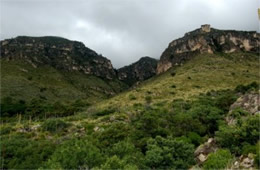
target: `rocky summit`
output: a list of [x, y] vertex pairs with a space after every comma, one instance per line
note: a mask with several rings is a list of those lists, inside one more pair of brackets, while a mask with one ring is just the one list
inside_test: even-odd
[[118, 69], [118, 76], [119, 80], [120, 80], [128, 84], [128, 85], [132, 85], [138, 82], [143, 81], [150, 78], [155, 75], [156, 75], [157, 62], [158, 62], [157, 60], [146, 56], [147, 57], [142, 57], [141, 59], [134, 63], [128, 66]]
[[70, 40], [58, 37], [47, 36], [45, 37], [34, 37], [21, 36], [14, 38], [1, 41], [1, 58], [8, 60], [16, 60], [18, 59], [23, 60], [30, 64], [35, 68], [44, 65], [52, 66], [54, 68], [70, 72], [75, 71], [79, 71], [86, 74], [95, 76], [107, 79], [111, 79], [116, 78], [116, 74], [110, 61], [106, 58], [98, 54], [94, 51], [86, 47], [83, 43], [76, 41], [70, 41]]
[[159, 61], [157, 69], [158, 74], [166, 71], [170, 68], [176, 65], [181, 65], [187, 60], [196, 55], [206, 53], [222, 53], [245, 52], [255, 52], [255, 53], [259, 52], [259, 47], [260, 43], [259, 41], [260, 35], [256, 32], [237, 31], [231, 30], [220, 30], [212, 28], [208, 25], [202, 25], [201, 28], [185, 34], [184, 37], [178, 39], [171, 42], [166, 50], [162, 54]]

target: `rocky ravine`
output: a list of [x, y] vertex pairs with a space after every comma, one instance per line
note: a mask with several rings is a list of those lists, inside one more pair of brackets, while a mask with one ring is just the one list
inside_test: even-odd
[[212, 53], [221, 52], [225, 53], [240, 52], [259, 52], [259, 47], [260, 43], [259, 41], [260, 35], [255, 32], [238, 31], [228, 30], [221, 30], [210, 28], [210, 25], [202, 25], [201, 28], [185, 34], [185, 36], [179, 39], [175, 40], [170, 43], [168, 47], [162, 54], [160, 58], [157, 68], [157, 74], [159, 74], [166, 71], [170, 68], [176, 65], [179, 65], [188, 60], [192, 57], [200, 53]]
[[47, 37], [34, 37], [20, 36], [15, 38], [1, 41], [1, 58], [8, 60], [15, 60], [20, 59], [25, 61], [32, 65], [35, 68], [43, 65], [47, 65], [52, 66], [60, 70], [69, 71], [79, 71], [88, 74], [94, 75], [103, 78], [107, 79], [111, 79], [116, 78], [116, 73], [110, 61], [106, 58], [98, 54], [94, 51], [86, 47], [83, 43], [75, 41], [71, 41], [63, 38], [57, 37], [45, 36]]
[[120, 80], [131, 86], [132, 85], [138, 82], [143, 81], [147, 79], [152, 77], [152, 76], [156, 75], [157, 62], [158, 62], [157, 60], [149, 57], [142, 57], [141, 59], [134, 63], [128, 66], [123, 67], [119, 69], [118, 70], [118, 76], [119, 80]]

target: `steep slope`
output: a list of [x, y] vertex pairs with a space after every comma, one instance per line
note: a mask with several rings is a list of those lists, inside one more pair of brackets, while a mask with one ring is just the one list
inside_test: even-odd
[[162, 74], [156, 76], [144, 82], [135, 89], [121, 94], [99, 104], [99, 107], [105, 107], [114, 106], [123, 110], [133, 109], [135, 105], [147, 103], [147, 98], [149, 98], [151, 104], [162, 104], [167, 107], [170, 107], [171, 100], [178, 99], [192, 99], [192, 97], [213, 90], [217, 90], [233, 88], [240, 84], [246, 84], [255, 81], [259, 82], [259, 59], [258, 54], [250, 53], [234, 53], [230, 54], [201, 54], [190, 59], [184, 65], [175, 67]]
[[8, 60], [15, 60], [20, 59], [25, 61], [31, 64], [34, 68], [45, 65], [51, 66], [57, 69], [71, 72], [72, 71], [79, 71], [85, 74], [92, 75], [108, 79], [112, 79], [116, 77], [115, 72], [110, 61], [89, 48], [85, 47], [83, 43], [75, 41], [71, 41], [63, 38], [57, 37], [31, 37], [22, 36], [12, 39], [8, 39], [1, 42], [1, 58]]
[[141, 59], [134, 63], [128, 66], [118, 69], [118, 79], [126, 83], [131, 86], [132, 85], [138, 82], [140, 82], [152, 77], [156, 74], [157, 60], [149, 57], [142, 57]]
[[84, 46], [82, 43], [57, 37], [17, 37], [17, 38], [1, 41], [1, 100], [7, 97], [11, 97], [17, 100], [31, 101], [33, 99], [40, 99], [50, 103], [57, 101], [64, 102], [72, 102], [79, 99], [85, 100], [90, 103], [94, 103], [114, 95], [127, 88], [127, 85], [117, 79], [115, 70], [113, 68], [111, 62], [107, 59], [99, 55], [92, 50]]
[[[49, 119], [45, 117], [38, 119], [30, 118], [40, 109], [33, 107], [34, 110], [25, 111], [26, 116], [14, 117], [9, 123], [4, 121], [0, 124], [1, 134], [0, 144], [2, 149], [0, 160], [1, 167], [5, 169], [92, 169], [192, 169], [230, 169], [229, 165], [234, 163], [234, 168], [239, 169], [240, 163], [256, 162], [258, 165], [251, 165], [255, 168], [259, 166], [259, 114], [253, 115], [247, 113], [240, 108], [232, 110], [233, 106], [247, 106], [251, 106], [250, 101], [256, 102], [260, 79], [259, 70], [259, 55], [256, 53], [239, 51], [231, 53], [218, 52], [197, 54], [189, 58], [186, 62], [175, 67], [168, 68], [168, 70], [145, 81], [136, 87], [108, 99], [95, 104], [83, 110], [58, 118]], [[6, 71], [6, 80], [9, 76], [19, 80], [14, 89], [9, 82], [4, 88], [11, 86], [12, 90], [25, 88], [20, 81], [33, 85], [47, 85], [53, 82], [54, 92], [64, 89], [68, 90], [72, 86], [81, 89], [80, 83], [98, 80], [96, 76], [86, 78], [84, 73], [61, 71], [49, 66], [41, 66], [36, 69], [32, 66], [28, 67], [27, 62], [16, 61], [20, 63], [3, 60], [2, 68]], [[195, 166], [196, 148], [204, 142], [206, 146], [207, 157], [205, 163]], [[226, 116], [232, 116], [238, 120], [236, 126], [227, 126]], [[107, 81], [103, 80], [86, 87], [105, 83], [117, 89], [123, 86], [114, 86], [116, 82], [111, 80], [112, 85]], [[218, 148], [217, 152], [210, 152], [206, 144], [213, 144], [213, 151]], [[239, 162], [235, 162], [235, 157], [241, 155]], [[27, 73], [33, 74], [33, 78], [27, 77]], [[246, 93], [244, 97], [237, 99], [242, 93]], [[48, 111], [54, 107], [48, 107], [43, 110]], [[250, 100], [244, 100], [254, 93]], [[48, 92], [48, 88], [39, 91]], [[254, 111], [257, 106], [252, 106]], [[34, 95], [36, 92], [28, 92]], [[241, 99], [246, 103], [240, 103]], [[54, 77], [49, 77], [50, 73]], [[69, 90], [69, 95], [73, 93]]]
[[210, 28], [210, 25], [202, 25], [201, 28], [185, 34], [185, 36], [171, 42], [166, 50], [162, 54], [159, 61], [157, 69], [158, 74], [166, 71], [170, 68], [174, 66], [183, 64], [186, 61], [195, 56], [199, 54], [204, 54], [208, 53], [210, 54], [219, 52], [223, 53], [244, 52], [252, 52], [259, 53], [259, 47], [260, 43], [259, 38], [259, 34], [255, 32], [238, 31], [228, 30], [221, 30]]

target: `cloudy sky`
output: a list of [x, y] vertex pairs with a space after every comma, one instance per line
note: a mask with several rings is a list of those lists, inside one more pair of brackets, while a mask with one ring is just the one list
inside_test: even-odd
[[44, 36], [48, 35], [59, 36], [74, 40], [82, 41], [88, 47], [110, 59], [116, 68], [129, 64], [137, 60], [143, 56], [150, 56], [158, 59], [170, 41], [183, 36], [186, 32], [191, 31], [199, 27], [203, 24], [211, 24], [212, 27], [222, 29], [252, 30], [257, 31], [259, 27], [257, 12], [259, 5], [259, 0], [0, 0], [0, 8], [1, 13], [0, 18], [1, 23], [0, 38], [3, 39], [15, 37], [19, 35], [36, 36]]

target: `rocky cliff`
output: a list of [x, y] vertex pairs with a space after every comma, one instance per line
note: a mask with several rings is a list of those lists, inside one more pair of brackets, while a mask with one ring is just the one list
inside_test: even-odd
[[8, 60], [16, 60], [18, 59], [26, 61], [34, 67], [38, 67], [44, 65], [52, 66], [58, 69], [71, 72], [72, 71], [77, 71], [107, 79], [111, 79], [116, 78], [116, 73], [112, 66], [110, 61], [89, 48], [85, 47], [83, 43], [75, 41], [71, 41], [63, 38], [57, 37], [45, 36], [47, 37], [34, 37], [20, 36], [15, 38], [1, 41], [1, 58]]
[[142, 57], [141, 59], [134, 63], [128, 66], [118, 69], [118, 76], [119, 80], [120, 80], [128, 84], [128, 85], [132, 85], [136, 83], [137, 82], [143, 81], [155, 75], [156, 75], [157, 61], [158, 60], [148, 57]]
[[212, 28], [208, 25], [202, 25], [201, 28], [185, 34], [185, 36], [171, 42], [166, 50], [162, 54], [159, 62], [157, 68], [157, 72], [158, 74], [166, 71], [170, 68], [176, 65], [180, 65], [187, 60], [196, 55], [202, 53], [214, 53], [221, 52], [225, 53], [240, 52], [253, 52], [258, 53], [260, 44], [259, 40], [260, 36], [258, 33], [254, 32], [237, 31], [229, 30], [220, 30]]

